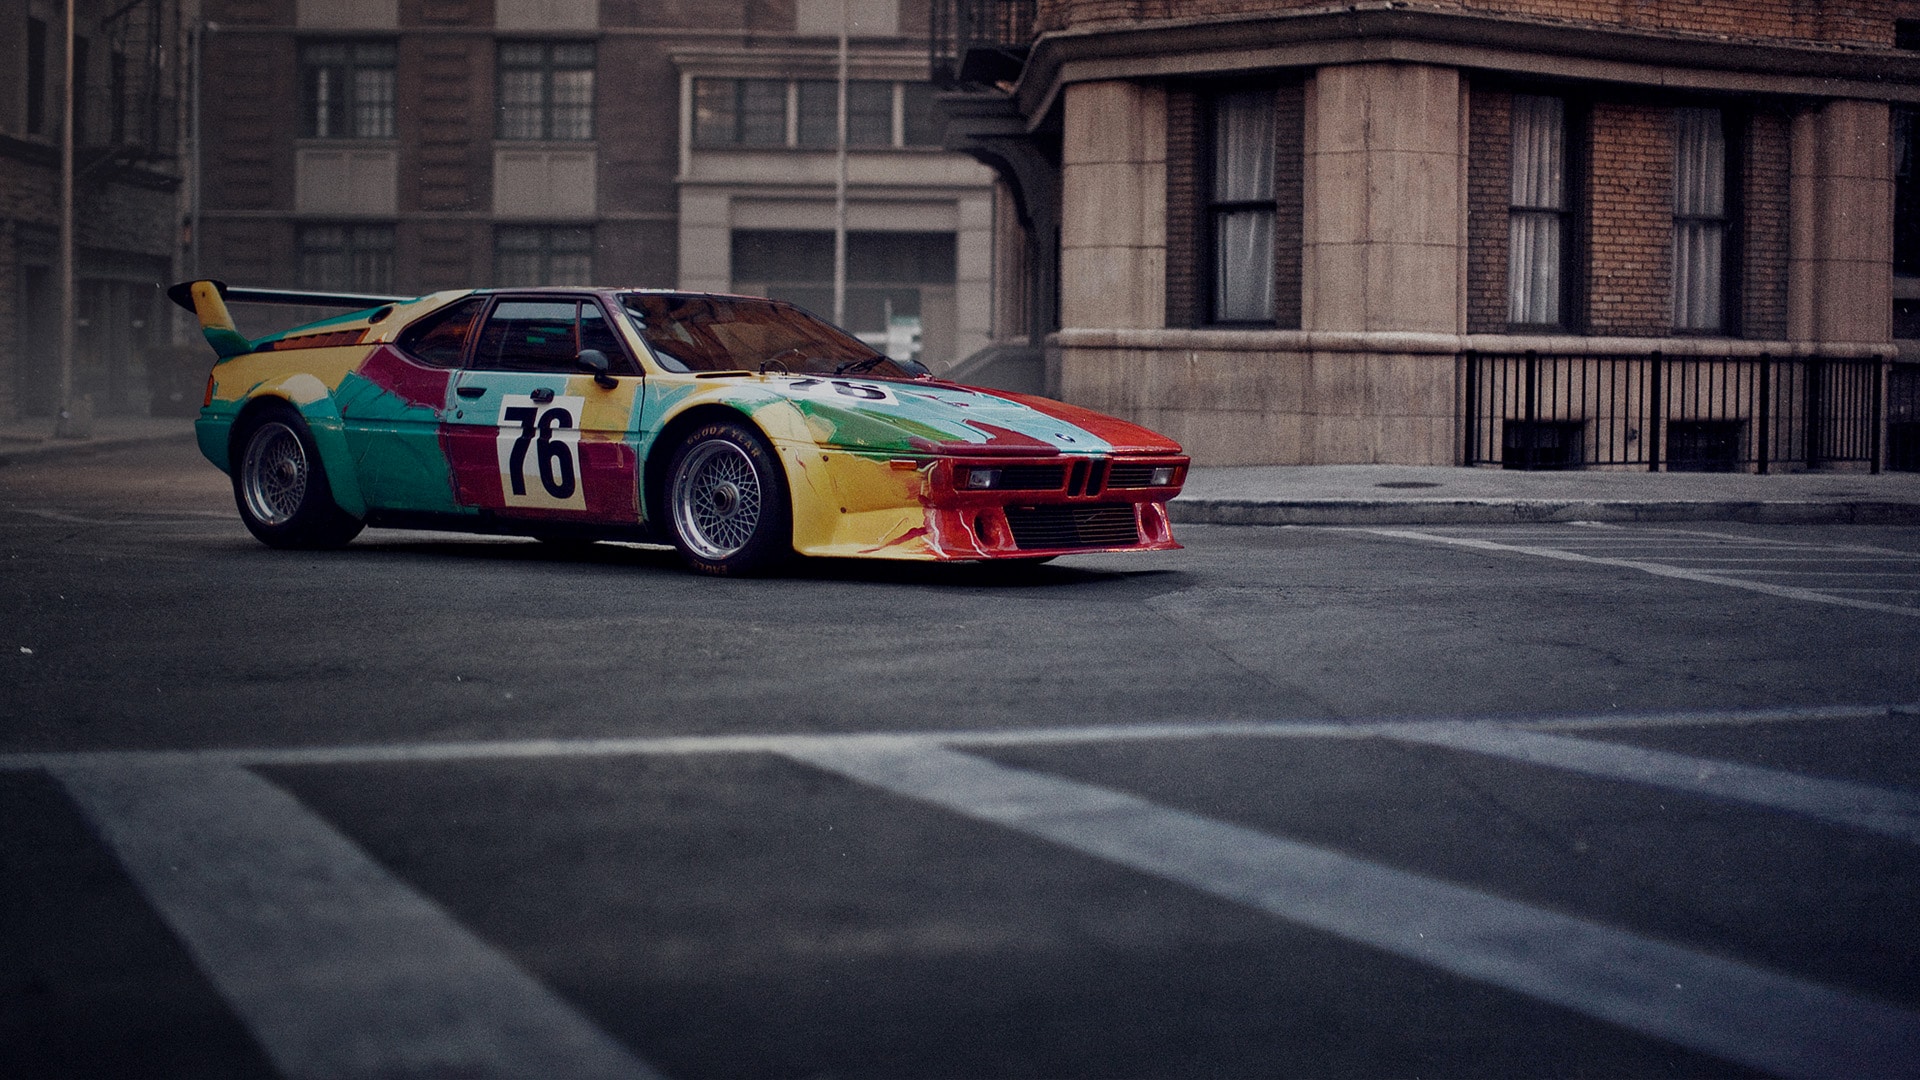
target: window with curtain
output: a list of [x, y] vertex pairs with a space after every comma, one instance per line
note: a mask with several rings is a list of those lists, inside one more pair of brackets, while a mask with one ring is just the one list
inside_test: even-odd
[[1566, 293], [1566, 257], [1570, 224], [1566, 108], [1564, 98], [1516, 94], [1512, 99], [1508, 285], [1508, 321], [1514, 325], [1563, 327], [1562, 301]]
[[1211, 112], [1212, 171], [1208, 191], [1209, 240], [1212, 254], [1212, 321], [1220, 323], [1273, 322], [1275, 318], [1274, 241], [1276, 211], [1275, 196], [1276, 105], [1274, 91], [1262, 90], [1222, 94], [1213, 100]]
[[1722, 111], [1705, 108], [1681, 108], [1674, 110], [1675, 157], [1673, 211], [1673, 325], [1678, 330], [1717, 331], [1724, 329], [1725, 272], [1728, 225], [1727, 149]]
[[498, 138], [505, 140], [591, 140], [594, 136], [595, 46], [590, 42], [502, 42], [498, 54]]

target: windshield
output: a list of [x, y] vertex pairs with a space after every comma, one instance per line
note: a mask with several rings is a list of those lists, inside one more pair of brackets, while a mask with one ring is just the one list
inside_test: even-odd
[[927, 370], [915, 361], [893, 361], [854, 337], [799, 308], [780, 301], [741, 297], [634, 293], [621, 296], [624, 311], [663, 365], [673, 371], [738, 371], [821, 374], [861, 374], [868, 377], [915, 378]]

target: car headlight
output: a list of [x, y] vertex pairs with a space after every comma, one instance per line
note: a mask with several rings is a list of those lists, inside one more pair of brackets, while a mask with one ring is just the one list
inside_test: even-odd
[[962, 467], [958, 470], [957, 487], [967, 490], [982, 490], [995, 488], [1000, 484], [1001, 470], [997, 468], [971, 467]]
[[1177, 468], [1171, 466], [1160, 466], [1153, 469], [1149, 475], [1149, 486], [1167, 486], [1172, 485]]

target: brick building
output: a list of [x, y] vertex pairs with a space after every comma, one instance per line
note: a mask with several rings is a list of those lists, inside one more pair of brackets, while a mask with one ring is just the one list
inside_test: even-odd
[[[154, 394], [178, 390], [164, 376], [149, 383], [150, 346], [168, 338], [155, 284], [171, 280], [179, 247], [180, 136], [185, 20], [179, 3], [162, 0], [81, 0], [75, 6], [75, 204], [76, 354], [72, 390], [99, 411], [145, 413]], [[65, 4], [57, 0], [0, 0], [0, 85], [0, 417], [52, 416], [59, 406], [57, 246], [61, 223], [61, 136], [66, 100]]]
[[[409, 294], [456, 286], [577, 283], [726, 290], [776, 295], [830, 313], [834, 254], [839, 0], [206, 0], [206, 145], [202, 269], [229, 282]], [[924, 8], [894, 0], [849, 0], [847, 325], [873, 342], [941, 367], [989, 342], [993, 207], [991, 172], [938, 144], [926, 66]]]
[[1920, 87], [1920, 3], [1769, 0], [1717, 3], [1478, 0], [1327, 5], [1297, 0], [931, 0], [936, 73], [948, 80], [949, 142], [997, 168], [1018, 206], [1029, 273], [1003, 297], [1023, 310], [1059, 395], [1160, 427], [1209, 463], [1381, 462], [1680, 468], [1920, 467], [1920, 378], [1920, 219], [1908, 135]]

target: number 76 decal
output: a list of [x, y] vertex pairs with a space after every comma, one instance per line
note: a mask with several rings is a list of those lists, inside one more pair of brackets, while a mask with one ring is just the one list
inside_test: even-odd
[[538, 403], [529, 395], [503, 395], [496, 445], [505, 506], [585, 510], [584, 493], [580, 482], [578, 418], [582, 415], [585, 398], [578, 396], [560, 396]]

